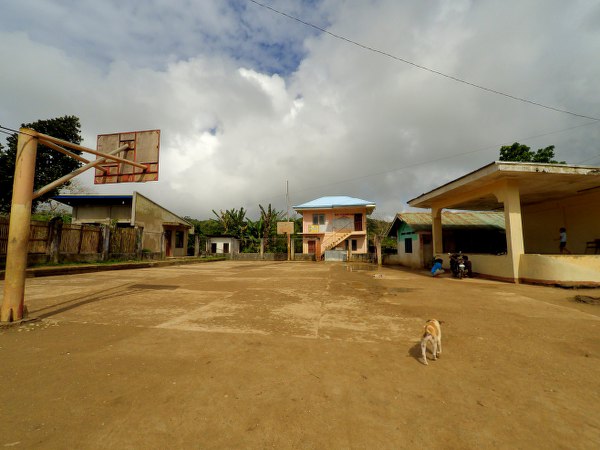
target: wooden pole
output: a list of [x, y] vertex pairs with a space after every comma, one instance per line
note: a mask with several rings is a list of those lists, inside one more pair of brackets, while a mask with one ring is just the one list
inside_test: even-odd
[[[37, 198], [46, 193], [57, 187], [62, 185], [62, 184], [87, 170], [105, 162], [107, 158], [106, 157], [102, 157], [85, 165], [58, 179], [37, 190], [37, 191], [33, 193], [33, 198]], [[107, 154], [108, 158], [111, 155], [118, 153], [130, 147], [128, 144], [125, 144]]]
[[22, 320], [24, 313], [24, 293], [30, 231], [30, 226], [33, 188], [34, 184], [35, 166], [38, 138], [38, 133], [31, 129], [21, 128], [18, 139], [9, 229], [6, 263], [4, 294], [2, 305], [0, 309], [0, 322], [13, 322]]
[[139, 168], [145, 171], [148, 167], [142, 164], [138, 163], [122, 158], [115, 156], [110, 153], [104, 153], [79, 145], [75, 144], [47, 135], [40, 133], [38, 133], [39, 138], [45, 146], [47, 142], [54, 143], [63, 146], [89, 153], [111, 160], [120, 162], [134, 166]]

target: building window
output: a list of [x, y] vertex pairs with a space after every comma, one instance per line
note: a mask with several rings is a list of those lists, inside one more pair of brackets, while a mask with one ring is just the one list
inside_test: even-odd
[[183, 248], [184, 244], [184, 232], [182, 231], [176, 231], [175, 235], [176, 241], [176, 248]]
[[357, 241], [356, 239], [352, 239], [351, 242], [352, 247], [352, 251], [357, 251]]
[[405, 238], [404, 241], [405, 253], [408, 254], [409, 254], [413, 252], [412, 246], [412, 242], [413, 242], [412, 238]]
[[325, 215], [323, 214], [313, 214], [313, 225], [324, 225], [325, 223]]
[[228, 252], [229, 254], [229, 243], [224, 243], [223, 246], [223, 253], [227, 254]]

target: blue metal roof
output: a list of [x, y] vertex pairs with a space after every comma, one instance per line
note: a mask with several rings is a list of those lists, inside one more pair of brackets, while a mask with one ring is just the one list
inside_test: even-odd
[[364, 206], [374, 210], [375, 204], [374, 202], [351, 197], [345, 196], [325, 196], [300, 205], [292, 207], [297, 210], [306, 209], [328, 209], [341, 207]]
[[87, 205], [91, 204], [100, 205], [106, 205], [119, 203], [120, 204], [126, 204], [130, 205], [132, 203], [133, 195], [60, 195], [52, 197], [52, 199], [61, 203], [71, 206]]
[[75, 194], [73, 195], [59, 195], [51, 198], [58, 201], [62, 200], [83, 199], [131, 199], [134, 197], [131, 195], [79, 195]]

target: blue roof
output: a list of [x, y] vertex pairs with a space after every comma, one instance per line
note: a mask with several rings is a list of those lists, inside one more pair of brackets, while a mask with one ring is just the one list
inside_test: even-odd
[[351, 197], [345, 196], [325, 196], [300, 205], [292, 207], [297, 210], [300, 209], [327, 209], [343, 207], [364, 206], [370, 209], [375, 209], [375, 204], [374, 202]]
[[71, 195], [58, 195], [51, 198], [58, 201], [62, 200], [83, 199], [132, 199], [133, 195], [129, 194], [121, 195], [86, 195], [88, 194], [82, 195], [75, 194]]
[[88, 204], [101, 205], [116, 204], [117, 201], [120, 204], [131, 204], [133, 200], [133, 195], [79, 195], [75, 194], [73, 195], [60, 195], [52, 197], [52, 199], [69, 206], [90, 205]]

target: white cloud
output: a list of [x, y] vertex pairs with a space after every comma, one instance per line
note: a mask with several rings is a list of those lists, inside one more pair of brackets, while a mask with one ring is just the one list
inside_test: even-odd
[[[378, 216], [386, 218], [406, 207], [406, 200], [494, 160], [500, 145], [518, 140], [536, 149], [555, 143], [559, 160], [600, 162], [600, 124], [531, 138], [589, 122], [470, 87], [324, 34], [249, 3], [200, 2], [192, 6], [157, 0], [143, 8], [123, 2], [75, 2], [69, 12], [69, 23], [60, 36], [54, 32], [66, 12], [60, 1], [32, 2], [45, 10], [46, 21], [28, 15], [26, 6], [9, 0], [0, 23], [1, 94], [0, 125], [15, 127], [39, 119], [71, 114], [80, 116], [86, 145], [93, 146], [98, 133], [161, 128], [161, 170], [159, 182], [95, 187], [99, 192], [129, 192], [136, 189], [179, 214], [200, 218], [212, 217], [211, 209], [245, 208], [256, 212], [259, 203], [285, 210], [285, 181], [289, 180], [292, 203], [301, 203], [323, 195], [344, 194], [376, 201]], [[273, 5], [368, 46], [469, 81], [560, 108], [598, 117], [596, 85], [600, 74], [600, 8], [584, 2], [517, 1], [501, 4], [464, 1], [410, 2], [384, 1], [342, 3], [331, 0], [315, 4], [274, 0]], [[81, 176], [82, 183], [91, 186], [91, 174]]]

